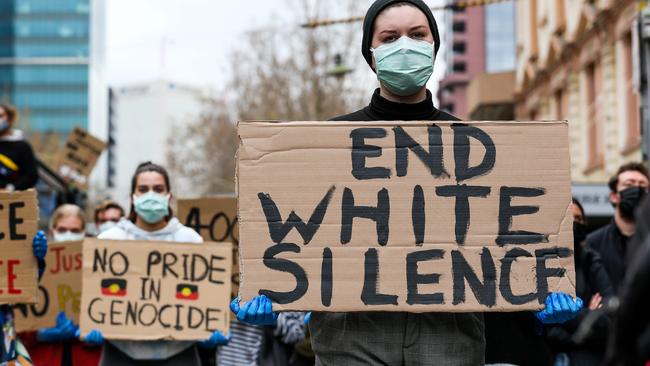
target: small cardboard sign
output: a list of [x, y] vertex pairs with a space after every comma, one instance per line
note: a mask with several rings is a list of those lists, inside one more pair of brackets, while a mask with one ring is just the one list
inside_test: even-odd
[[238, 191], [240, 233], [240, 294], [245, 302], [260, 293], [272, 298], [275, 311], [399, 311], [416, 312], [517, 311], [541, 309], [549, 292], [563, 292], [575, 296], [568, 127], [566, 122], [452, 122], [439, 121], [331, 122], [243, 122], [239, 124]]
[[38, 274], [37, 263], [33, 253], [32, 243], [38, 227], [38, 209], [36, 191], [32, 189], [26, 191], [14, 192], [0, 192], [0, 304], [35, 303], [37, 296], [37, 278]]
[[60, 154], [56, 170], [64, 179], [80, 188], [88, 188], [88, 178], [101, 154], [106, 147], [106, 143], [99, 139], [89, 134], [84, 130], [76, 126], [70, 134], [64, 148]]
[[16, 329], [20, 332], [37, 330], [41, 328], [55, 327], [57, 314], [63, 310], [69, 319], [73, 320], [74, 324], [79, 324], [82, 274], [82, 242], [49, 243], [46, 259], [47, 266], [39, 285], [38, 299], [36, 304], [28, 305], [22, 304], [17, 306], [14, 312]]
[[229, 332], [229, 309], [231, 286], [230, 278], [232, 249], [230, 243], [182, 243], [143, 241], [117, 241], [93, 239], [85, 239], [83, 251], [83, 275], [80, 328], [83, 336], [93, 329], [101, 330], [107, 339], [138, 340], [206, 340], [217, 329], [225, 334]]
[[223, 242], [231, 242], [233, 246], [232, 293], [235, 298], [237, 295], [239, 283], [238, 246], [239, 230], [237, 214], [237, 198], [234, 196], [219, 196], [196, 199], [180, 199], [177, 201], [178, 211], [178, 216], [182, 223], [198, 232], [206, 241]]

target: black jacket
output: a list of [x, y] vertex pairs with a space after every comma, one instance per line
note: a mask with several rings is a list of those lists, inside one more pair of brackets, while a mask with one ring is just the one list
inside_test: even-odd
[[627, 264], [626, 255], [628, 241], [628, 237], [622, 234], [616, 224], [613, 218], [611, 223], [593, 232], [587, 236], [586, 242], [588, 246], [599, 254], [610, 278], [614, 291], [617, 292], [624, 278]]
[[608, 365], [643, 365], [645, 361], [650, 360], [650, 237], [650, 197], [648, 197], [637, 213], [637, 226], [635, 234], [630, 244], [639, 249], [634, 254], [635, 259], [631, 261], [629, 270], [621, 287], [620, 296], [620, 305], [615, 315], [614, 326], [609, 340], [608, 357]]
[[425, 120], [458, 121], [459, 119], [434, 107], [431, 94], [427, 89], [427, 96], [425, 100], [419, 103], [413, 104], [408, 104], [392, 102], [380, 96], [379, 89], [376, 89], [372, 97], [370, 104], [362, 109], [349, 114], [333, 118], [332, 121], [371, 121], [412, 120]]
[[14, 130], [12, 134], [4, 137], [0, 137], [0, 188], [4, 188], [8, 185], [13, 185], [16, 190], [26, 190], [35, 186], [38, 178], [37, 163], [34, 153], [29, 143], [24, 140], [20, 131]]

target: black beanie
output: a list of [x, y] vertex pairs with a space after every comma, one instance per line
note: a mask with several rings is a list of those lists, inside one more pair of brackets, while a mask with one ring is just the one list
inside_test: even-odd
[[440, 46], [440, 37], [436, 21], [429, 7], [421, 0], [376, 0], [368, 10], [365, 16], [363, 26], [362, 53], [368, 64], [372, 67], [372, 54], [370, 50], [371, 47], [374, 24], [377, 17], [386, 7], [398, 3], [406, 3], [414, 5], [422, 11], [427, 18], [433, 35], [435, 51], [434, 52], [434, 57], [437, 53]]

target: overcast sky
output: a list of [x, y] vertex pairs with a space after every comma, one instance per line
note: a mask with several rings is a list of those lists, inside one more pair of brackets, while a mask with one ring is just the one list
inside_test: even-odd
[[[237, 1], [215, 0], [111, 0], [106, 2], [106, 44], [108, 81], [111, 86], [120, 86], [160, 79], [219, 89], [227, 80], [228, 64], [227, 55], [231, 52], [246, 31], [268, 27], [279, 22], [298, 26], [302, 20], [289, 18], [287, 7], [288, 0], [241, 0]], [[441, 57], [436, 64], [436, 79], [442, 74], [443, 65]], [[333, 17], [343, 17], [349, 15], [333, 6]], [[428, 0], [429, 5], [433, 5], [444, 0]], [[361, 23], [356, 23], [348, 26], [357, 27], [361, 33]], [[358, 65], [363, 73], [365, 65]], [[326, 0], [334, 5], [336, 0]], [[363, 0], [370, 4], [373, 0]]]

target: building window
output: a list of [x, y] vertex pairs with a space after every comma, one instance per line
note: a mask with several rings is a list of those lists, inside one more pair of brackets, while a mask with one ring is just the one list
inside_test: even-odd
[[465, 6], [454, 5], [453, 7], [452, 5], [452, 9], [454, 13], [464, 13], [466, 8]]
[[464, 42], [454, 42], [453, 47], [453, 52], [456, 54], [465, 54], [466, 50], [466, 43]]
[[466, 72], [466, 64], [463, 62], [455, 62], [453, 66], [453, 71], [456, 73], [462, 73]]
[[585, 70], [586, 76], [587, 116], [588, 139], [587, 143], [588, 159], [587, 170], [589, 171], [602, 165], [603, 161], [603, 142], [601, 118], [602, 112], [599, 100], [599, 95], [602, 88], [602, 73], [600, 64], [597, 61], [588, 65]]
[[466, 30], [466, 25], [464, 21], [455, 21], [452, 26], [453, 33], [454, 32], [464, 33]]
[[625, 69], [624, 71], [626, 106], [626, 149], [633, 149], [637, 147], [641, 141], [640, 121], [639, 112], [639, 97], [637, 93], [635, 93], [634, 87], [632, 43], [632, 36], [631, 33], [624, 37], [623, 42], [623, 64]]
[[448, 105], [441, 106], [441, 109], [446, 112], [449, 113], [454, 113], [454, 105], [452, 104], [446, 104]]

